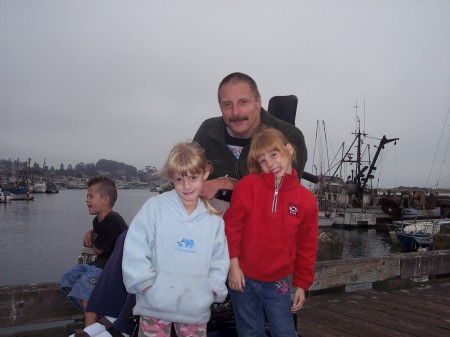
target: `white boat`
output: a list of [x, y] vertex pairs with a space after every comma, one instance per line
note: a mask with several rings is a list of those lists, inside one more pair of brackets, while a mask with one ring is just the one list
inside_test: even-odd
[[404, 231], [409, 232], [421, 232], [431, 234], [433, 235], [440, 232], [441, 225], [450, 225], [450, 219], [422, 219], [424, 220], [402, 221], [394, 221], [393, 224], [398, 227], [403, 228]]
[[450, 225], [450, 220], [446, 219], [423, 219], [425, 220], [404, 221], [394, 221], [393, 225], [397, 227], [395, 230], [389, 232], [390, 237], [394, 245], [400, 246], [403, 251], [413, 251], [422, 248], [429, 249], [433, 242], [433, 236], [441, 231], [441, 225]]
[[351, 227], [370, 226], [374, 226], [376, 223], [376, 218], [375, 214], [371, 213], [361, 212], [355, 212], [353, 211], [349, 211], [338, 213], [337, 214], [334, 221], [334, 225], [339, 226]]
[[0, 190], [0, 203], [6, 203], [11, 201], [11, 196], [8, 192], [4, 192]]
[[45, 193], [47, 188], [46, 183], [46, 182], [42, 180], [37, 180], [33, 185], [33, 193]]

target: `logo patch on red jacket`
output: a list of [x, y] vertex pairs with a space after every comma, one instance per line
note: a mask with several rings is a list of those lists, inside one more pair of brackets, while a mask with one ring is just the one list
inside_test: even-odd
[[293, 203], [289, 203], [289, 210], [288, 210], [290, 215], [297, 217], [298, 217], [298, 211], [299, 207], [298, 205]]

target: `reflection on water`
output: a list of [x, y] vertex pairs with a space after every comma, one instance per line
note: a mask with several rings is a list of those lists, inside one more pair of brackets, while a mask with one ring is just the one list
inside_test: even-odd
[[[35, 201], [17, 201], [6, 204], [0, 204], [0, 285], [33, 283], [58, 281], [61, 275], [77, 262], [77, 258], [81, 250], [83, 235], [92, 225], [93, 216], [89, 215], [85, 202], [87, 190], [63, 190], [58, 194], [34, 194]], [[373, 229], [366, 229], [348, 230], [331, 228], [326, 230], [330, 230], [343, 239], [344, 245], [344, 259], [389, 255], [391, 249], [388, 233], [378, 233]], [[145, 201], [157, 193], [151, 193], [147, 190], [119, 190], [118, 200], [113, 210], [120, 213], [129, 224]]]
[[[325, 229], [334, 233], [344, 241], [343, 250], [343, 260], [349, 259], [371, 257], [379, 257], [388, 255], [396, 252], [387, 231], [377, 231], [373, 228], [360, 228], [349, 230], [330, 228]], [[372, 283], [361, 283], [363, 284], [348, 285], [344, 288], [348, 292], [369, 289], [372, 287]]]
[[374, 228], [360, 228], [349, 230], [331, 228], [330, 230], [343, 240], [344, 244], [343, 253], [343, 259], [347, 259], [367, 257], [377, 257], [391, 254], [393, 252], [392, 248], [392, 244], [388, 233], [376, 231]]
[[[56, 194], [33, 194], [35, 201], [16, 201], [6, 204], [0, 204], [0, 271], [0, 285], [33, 283], [57, 281], [64, 272], [77, 262], [77, 258], [81, 249], [84, 234], [92, 225], [93, 216], [89, 215], [85, 202], [87, 190], [63, 190]], [[147, 190], [119, 190], [119, 195], [114, 210], [120, 213], [129, 224], [134, 216], [145, 201], [156, 193], [151, 193]]]

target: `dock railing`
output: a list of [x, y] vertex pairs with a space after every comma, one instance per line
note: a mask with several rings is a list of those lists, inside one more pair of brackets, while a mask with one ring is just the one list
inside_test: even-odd
[[[310, 290], [309, 296], [313, 296], [316, 292], [331, 289], [345, 288], [346, 286], [371, 283], [374, 288], [381, 290], [407, 286], [411, 279], [428, 276], [432, 277], [448, 276], [450, 272], [450, 250], [397, 254], [382, 257], [318, 262], [315, 269], [315, 281]], [[0, 328], [20, 326], [31, 324], [61, 321], [68, 321], [79, 320], [82, 316], [67, 299], [64, 293], [60, 291], [57, 283], [42, 283], [40, 284], [0, 286]]]

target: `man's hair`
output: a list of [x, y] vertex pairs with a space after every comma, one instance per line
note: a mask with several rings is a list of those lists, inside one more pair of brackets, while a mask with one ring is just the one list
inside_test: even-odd
[[245, 82], [249, 85], [256, 99], [261, 96], [260, 95], [256, 82], [248, 75], [243, 73], [238, 72], [234, 72], [226, 76], [220, 83], [218, 89], [218, 98], [219, 104], [221, 99], [220, 94], [220, 92], [223, 86], [229, 83]]
[[[287, 140], [283, 133], [276, 129], [262, 125], [258, 129], [258, 130], [252, 138], [249, 153], [247, 159], [247, 165], [250, 173], [258, 173], [262, 171], [259, 162], [259, 158], [263, 155], [272, 151], [276, 151], [290, 159], [293, 163], [296, 159], [296, 150], [294, 145]], [[287, 143], [291, 145], [293, 149], [292, 156], [286, 148]]]
[[110, 200], [110, 206], [113, 207], [117, 199], [117, 191], [115, 183], [112, 179], [106, 176], [94, 176], [96, 177], [92, 177], [87, 183], [87, 186], [90, 187], [96, 185], [97, 189], [101, 196], [108, 196]]

